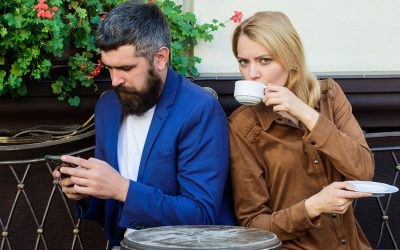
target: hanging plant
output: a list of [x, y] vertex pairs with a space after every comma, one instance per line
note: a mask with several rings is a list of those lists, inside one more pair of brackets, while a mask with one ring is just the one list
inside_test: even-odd
[[[23, 81], [30, 80], [50, 80], [53, 93], [57, 96], [60, 101], [67, 101], [73, 106], [77, 106], [81, 100], [70, 93], [79, 86], [96, 88], [94, 79], [100, 72], [102, 66], [99, 60], [99, 51], [95, 48], [94, 38], [97, 27], [103, 18], [105, 13], [124, 0], [92, 0], [88, 1], [72, 0], [4, 0], [0, 2], [0, 64], [0, 96], [9, 95], [14, 97], [26, 95], [28, 90]], [[172, 35], [172, 53], [170, 65], [179, 73], [188, 76], [198, 76], [196, 65], [201, 62], [201, 58], [189, 55], [191, 50], [200, 40], [209, 41], [213, 39], [212, 34], [225, 24], [214, 19], [210, 23], [198, 24], [195, 14], [188, 12], [183, 12], [181, 6], [170, 0], [151, 1], [160, 6], [169, 21]], [[54, 70], [64, 58], [67, 74], [58, 75], [52, 74]], [[230, 20], [236, 22], [238, 17], [236, 13]]]

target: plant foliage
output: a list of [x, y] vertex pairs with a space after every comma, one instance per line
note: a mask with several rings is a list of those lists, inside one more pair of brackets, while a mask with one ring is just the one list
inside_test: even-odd
[[[52, 92], [62, 101], [67, 100], [72, 106], [77, 106], [80, 102], [79, 97], [71, 95], [73, 90], [79, 86], [95, 87], [93, 72], [98, 66], [99, 51], [95, 48], [94, 36], [103, 14], [125, 0], [9, 0], [1, 0], [0, 8], [0, 95], [23, 96], [28, 91], [24, 83], [25, 80], [51, 80]], [[210, 41], [214, 38], [210, 33], [225, 25], [215, 20], [210, 23], [198, 24], [195, 14], [188, 12], [184, 13], [181, 6], [176, 4], [171, 0], [158, 0], [152, 1], [159, 5], [167, 17], [170, 24], [172, 36], [172, 53], [170, 65], [179, 73], [189, 76], [194, 76], [198, 74], [195, 64], [200, 63], [201, 59], [190, 54], [191, 49], [199, 40]], [[57, 66], [57, 62], [66, 56], [68, 68], [67, 74], [56, 76], [50, 72]], [[68, 49], [73, 54], [65, 54]]]

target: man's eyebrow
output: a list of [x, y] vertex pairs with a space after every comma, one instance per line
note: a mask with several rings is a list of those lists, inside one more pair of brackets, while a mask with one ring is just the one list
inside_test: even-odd
[[126, 65], [116, 66], [112, 66], [102, 63], [105, 68], [114, 69], [120, 69], [127, 68], [131, 68], [136, 66], [136, 64]]

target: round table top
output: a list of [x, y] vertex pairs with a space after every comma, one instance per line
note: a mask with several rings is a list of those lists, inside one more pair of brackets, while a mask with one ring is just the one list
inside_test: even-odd
[[132, 249], [139, 250], [146, 249], [151, 250], [174, 249], [194, 249], [198, 250], [205, 249], [230, 249], [234, 250], [241, 249], [251, 250], [266, 249], [279, 249], [282, 243], [275, 234], [264, 230], [234, 226], [199, 225], [182, 225], [180, 226], [169, 226], [150, 228], [137, 231], [131, 233], [121, 242], [121, 246], [127, 249]]

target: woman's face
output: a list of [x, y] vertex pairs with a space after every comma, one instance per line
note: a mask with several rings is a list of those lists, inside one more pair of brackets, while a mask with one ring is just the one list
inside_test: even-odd
[[248, 80], [252, 80], [264, 83], [265, 84], [272, 84], [281, 86], [285, 86], [289, 75], [289, 70], [285, 70], [280, 64], [271, 58], [267, 49], [262, 45], [256, 42], [251, 40], [245, 35], [241, 35], [238, 40], [237, 49], [239, 68], [243, 79]]

